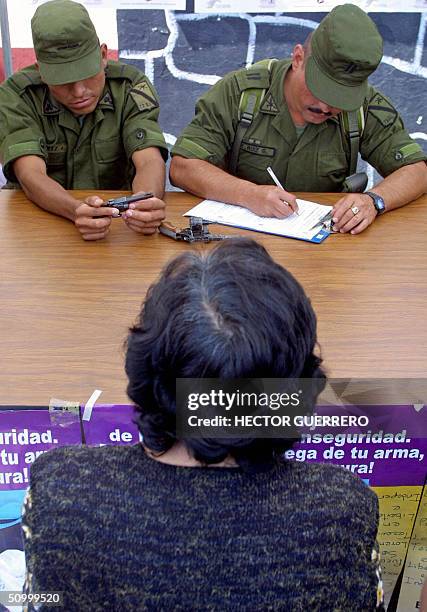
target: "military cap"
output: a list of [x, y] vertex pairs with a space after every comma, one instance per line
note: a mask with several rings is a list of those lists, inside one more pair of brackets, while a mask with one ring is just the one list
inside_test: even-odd
[[368, 15], [356, 5], [350, 4], [344, 4], [336, 7], [324, 18], [314, 32], [311, 39], [311, 52], [307, 60], [305, 68], [305, 78], [307, 87], [315, 97], [333, 107], [347, 111], [355, 110], [361, 106], [367, 93], [369, 76], [377, 67], [381, 61], [383, 50], [383, 41], [374, 23]]
[[41, 76], [44, 82], [50, 85], [60, 85], [87, 79], [97, 74], [101, 69], [101, 53], [100, 46], [96, 31], [87, 11], [83, 5], [69, 0], [53, 0], [38, 7], [31, 21], [33, 43]]

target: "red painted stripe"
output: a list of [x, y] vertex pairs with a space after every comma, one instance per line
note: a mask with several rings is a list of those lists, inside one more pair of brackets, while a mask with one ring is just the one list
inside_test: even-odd
[[[33, 48], [12, 48], [12, 63], [14, 71], [16, 71], [35, 62], [35, 56]], [[0, 81], [3, 81], [5, 77], [4, 68], [3, 55], [1, 47], [0, 50]], [[108, 50], [108, 59], [118, 60], [118, 50]]]

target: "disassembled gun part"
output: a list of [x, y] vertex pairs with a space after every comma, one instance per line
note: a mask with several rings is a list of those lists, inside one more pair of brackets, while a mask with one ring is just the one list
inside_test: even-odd
[[162, 234], [178, 241], [193, 242], [205, 242], [218, 241], [232, 237], [227, 235], [210, 233], [208, 225], [212, 223], [199, 217], [189, 217], [190, 226], [182, 229], [179, 229], [167, 221], [163, 221], [160, 225], [159, 230]]

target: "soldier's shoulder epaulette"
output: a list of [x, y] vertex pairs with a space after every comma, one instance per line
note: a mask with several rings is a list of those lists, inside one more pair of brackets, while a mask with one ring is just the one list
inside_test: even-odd
[[20, 94], [25, 91], [29, 87], [35, 87], [43, 85], [38, 69], [33, 65], [19, 71], [15, 73], [8, 79], [8, 83]]
[[120, 62], [109, 60], [107, 66], [106, 70], [106, 74], [107, 78], [112, 79], [118, 79], [127, 80], [133, 83], [144, 79], [145, 75], [139, 69], [134, 66]]
[[247, 68], [238, 71], [234, 74], [241, 92], [242, 91], [253, 88], [266, 89], [270, 87], [271, 69], [271, 63], [276, 60], [262, 60], [254, 64]]

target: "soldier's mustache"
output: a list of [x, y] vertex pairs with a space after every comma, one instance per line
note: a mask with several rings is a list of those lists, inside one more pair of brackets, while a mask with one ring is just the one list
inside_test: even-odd
[[332, 116], [332, 113], [330, 112], [324, 112], [320, 109], [316, 107], [308, 107], [310, 112], [312, 112], [316, 114], [323, 115], [327, 117]]

